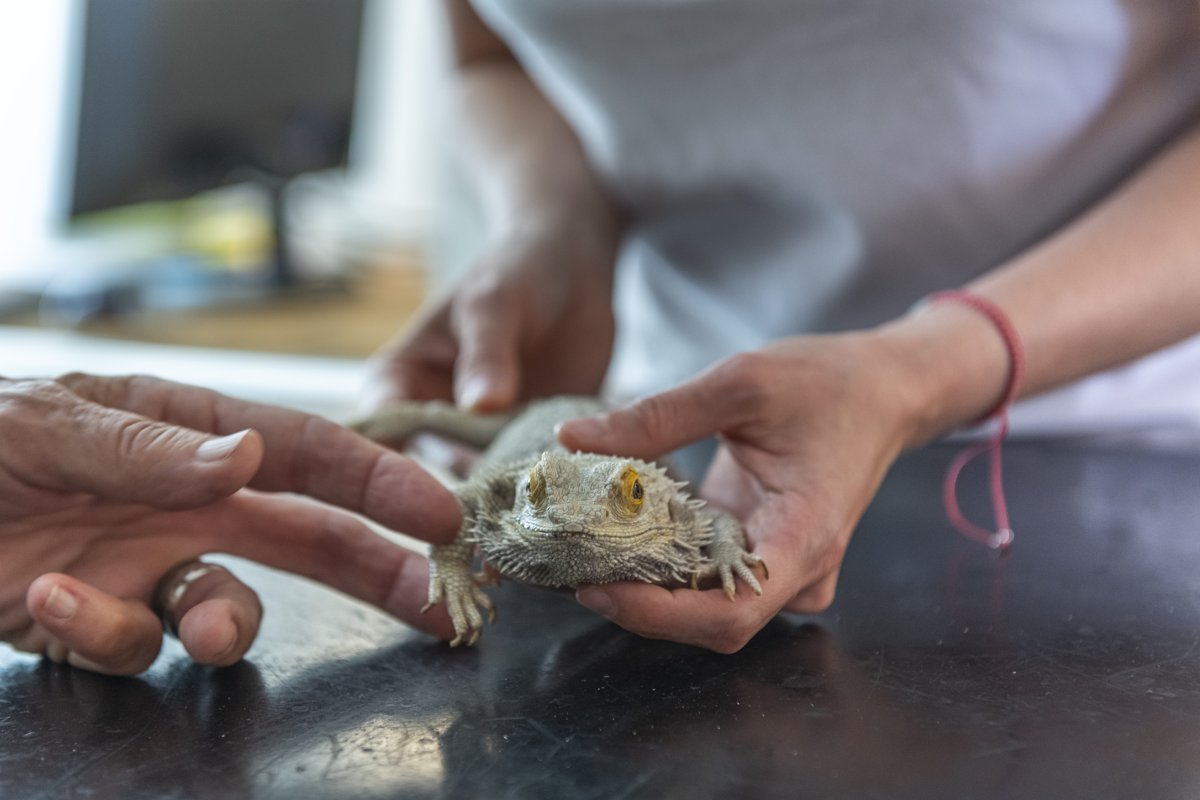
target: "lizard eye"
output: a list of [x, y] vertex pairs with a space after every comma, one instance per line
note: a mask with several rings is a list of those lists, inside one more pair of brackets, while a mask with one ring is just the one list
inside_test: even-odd
[[526, 484], [526, 492], [528, 501], [535, 505], [540, 505], [545, 497], [545, 484], [535, 467], [531, 469]]
[[644, 501], [644, 488], [637, 471], [628, 467], [620, 476], [620, 496], [627, 510], [631, 513], [636, 513], [641, 507]]

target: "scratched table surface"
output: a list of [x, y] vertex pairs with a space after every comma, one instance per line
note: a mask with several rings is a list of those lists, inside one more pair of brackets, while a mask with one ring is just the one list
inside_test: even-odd
[[[1021, 444], [1006, 448], [1006, 477], [1018, 540], [1004, 558], [957, 537], [942, 518], [938, 486], [951, 450], [933, 449], [906, 456], [889, 477], [851, 544], [835, 606], [817, 618], [778, 618], [738, 655], [721, 656], [628, 635], [555, 593], [509, 584], [496, 593], [501, 616], [475, 649], [451, 650], [320, 587], [253, 567], [241, 570], [260, 589], [269, 612], [262, 635], [246, 662], [220, 671], [192, 666], [172, 643], [145, 677], [105, 678], [0, 650], [0, 798], [670, 798], [1200, 798], [1200, 457], [1079, 445]], [[961, 493], [971, 516], [987, 517], [984, 470], [977, 465], [965, 476]]]

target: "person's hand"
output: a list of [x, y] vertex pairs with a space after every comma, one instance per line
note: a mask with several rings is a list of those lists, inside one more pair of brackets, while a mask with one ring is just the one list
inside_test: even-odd
[[618, 226], [612, 219], [581, 219], [534, 223], [496, 237], [483, 256], [447, 296], [428, 305], [411, 326], [372, 359], [373, 379], [367, 395], [371, 405], [378, 406], [399, 400], [447, 400], [478, 411], [502, 411], [520, 400], [553, 394], [596, 394], [607, 368], [613, 346], [612, 275], [619, 237]]
[[[901, 449], [930, 435], [929, 408], [914, 387], [912, 365], [885, 336], [870, 332], [829, 336], [794, 338], [721, 362], [689, 382], [600, 417], [568, 421], [559, 428], [559, 439], [567, 448], [651, 458], [718, 433], [721, 444], [701, 488], [701, 496], [744, 521], [752, 549], [771, 567], [760, 598], [741, 587], [733, 603], [718, 589], [700, 591], [627, 583], [580, 588], [579, 601], [636, 634], [698, 645], [724, 653], [737, 651], [780, 610], [816, 614], [833, 601], [841, 563], [854, 527]], [[1003, 374], [1003, 350], [996, 353]]]
[[[436, 543], [453, 540], [461, 520], [455, 497], [409, 461], [327, 420], [284, 409], [234, 400], [210, 391], [145, 377], [103, 378], [74, 374], [56, 380], [0, 381], [0, 642], [99, 672], [131, 675], [147, 668], [159, 652], [164, 623], [152, 608], [158, 583], [175, 567], [208, 552], [226, 552], [309, 577], [378, 606], [444, 639], [454, 634], [445, 615], [419, 616], [428, 583], [425, 559], [375, 534], [348, 509], [383, 525]], [[198, 577], [174, 603], [171, 622], [191, 657], [202, 664], [227, 665], [240, 659], [255, 638], [262, 610], [254, 592], [222, 568]]]

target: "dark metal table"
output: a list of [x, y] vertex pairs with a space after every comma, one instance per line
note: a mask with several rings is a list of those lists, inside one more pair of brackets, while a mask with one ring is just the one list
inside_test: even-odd
[[[1007, 480], [1019, 541], [1005, 558], [956, 537], [942, 518], [938, 484], [950, 451], [938, 448], [908, 456], [894, 470], [851, 544], [835, 608], [816, 619], [780, 618], [767, 627], [742, 653], [725, 657], [627, 635], [557, 594], [509, 584], [499, 591], [501, 618], [474, 650], [449, 650], [327, 590], [259, 569], [241, 570], [261, 591], [269, 610], [262, 636], [247, 662], [221, 671], [191, 666], [173, 643], [143, 679], [107, 679], [0, 650], [0, 794], [2, 798], [552, 798], [1200, 798], [1200, 457], [1061, 445], [1018, 445], [1007, 448]], [[986, 516], [981, 469], [964, 480], [964, 505], [976, 516]]]

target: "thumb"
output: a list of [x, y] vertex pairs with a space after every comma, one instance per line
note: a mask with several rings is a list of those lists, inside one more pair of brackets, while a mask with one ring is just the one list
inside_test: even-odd
[[721, 390], [721, 374], [711, 371], [667, 391], [640, 399], [624, 407], [602, 415], [566, 421], [559, 425], [556, 432], [560, 442], [570, 450], [618, 453], [627, 456], [649, 460], [734, 427], [741, 421], [732, 393]]
[[54, 490], [88, 492], [106, 499], [140, 503], [167, 510], [198, 507], [232, 494], [247, 484], [259, 469], [265, 451], [260, 434], [249, 429], [224, 436], [216, 436], [89, 403], [73, 417], [74, 425], [58, 426], [41, 449], [50, 463], [46, 472]]
[[508, 409], [519, 398], [518, 322], [515, 311], [504, 298], [491, 294], [484, 299], [466, 301], [455, 309], [454, 321], [459, 342], [459, 352], [455, 367], [454, 393], [458, 406], [475, 411], [492, 412]]

